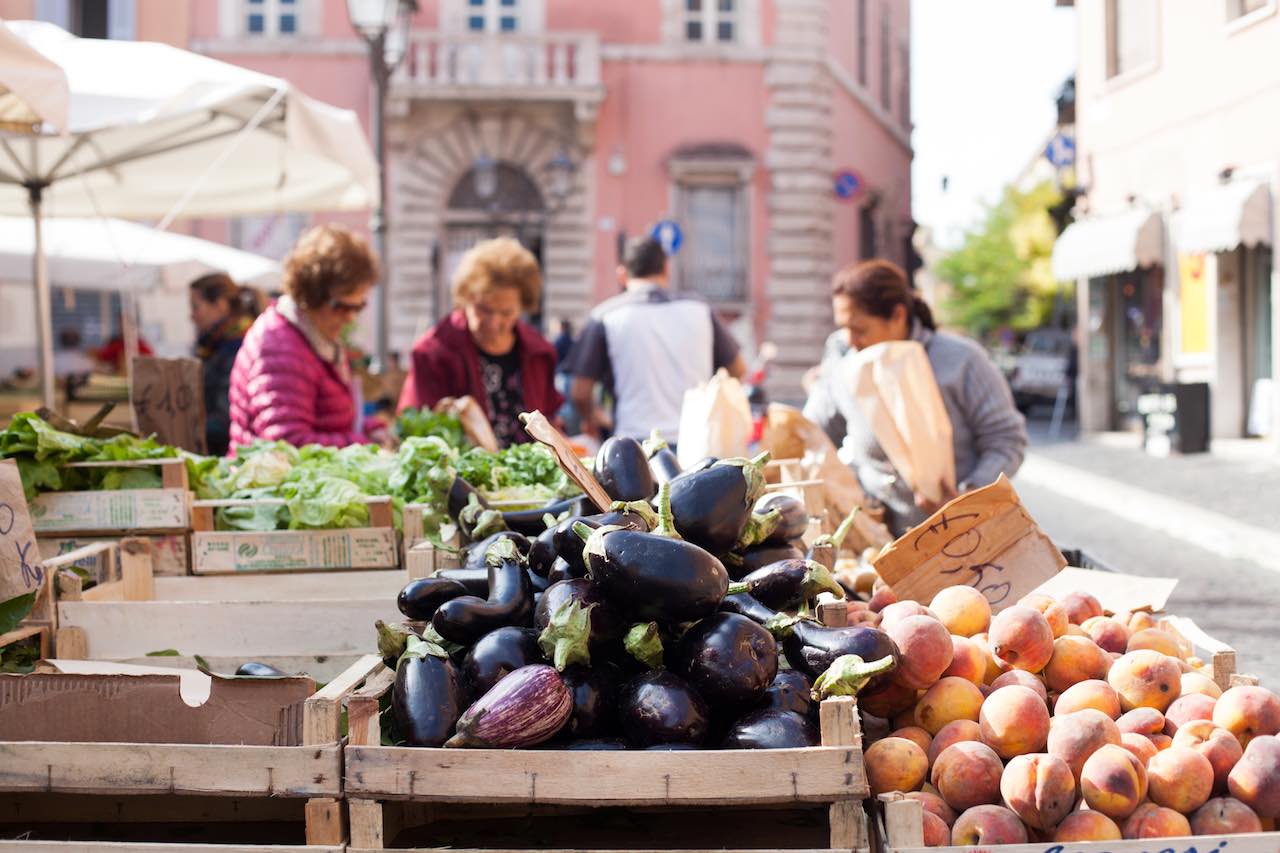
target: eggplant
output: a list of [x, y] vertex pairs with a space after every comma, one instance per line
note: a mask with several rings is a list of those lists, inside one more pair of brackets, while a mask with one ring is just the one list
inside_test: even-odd
[[724, 749], [783, 749], [813, 747], [820, 744], [819, 730], [804, 716], [792, 711], [776, 709], [766, 709], [750, 712], [735, 723], [720, 746]]
[[559, 673], [551, 667], [541, 663], [520, 668], [509, 674], [469, 707], [457, 722], [457, 733], [444, 744], [447, 748], [473, 747], [484, 748], [517, 748], [534, 746], [548, 740], [556, 734], [569, 718], [573, 709], [573, 696]]
[[676, 455], [655, 428], [649, 438], [641, 444], [648, 461], [648, 465], [656, 485], [671, 481], [683, 472]]
[[[779, 619], [769, 626], [774, 635], [781, 637], [784, 654], [791, 668], [801, 672], [812, 679], [816, 679], [832, 665], [836, 659], [844, 655], [855, 655], [867, 662], [878, 661], [886, 657], [892, 657], [895, 669], [900, 654], [897, 646], [886, 632], [867, 626], [856, 626], [829, 628], [809, 620], [791, 617]], [[873, 680], [873, 684], [880, 682], [879, 677]]]
[[472, 644], [489, 632], [504, 626], [527, 626], [531, 622], [534, 594], [524, 560], [510, 539], [501, 539], [490, 547], [487, 557], [489, 598], [483, 600], [475, 596], [466, 596], [447, 601], [436, 610], [432, 618], [432, 624], [438, 633], [447, 640], [464, 645]]
[[[552, 585], [547, 577], [535, 573], [530, 569], [526, 569], [533, 590], [536, 598], [540, 599], [542, 594]], [[536, 600], [535, 602], [535, 610], [536, 608]]]
[[623, 751], [629, 748], [627, 742], [621, 739], [613, 738], [594, 738], [574, 741], [564, 745], [563, 749], [569, 751]]
[[439, 606], [447, 601], [469, 594], [468, 588], [458, 581], [443, 577], [434, 576], [410, 581], [400, 592], [397, 597], [397, 605], [401, 613], [408, 619], [418, 621], [429, 621]]
[[690, 744], [701, 745], [705, 740], [709, 726], [709, 716], [706, 704], [694, 689], [681, 678], [666, 670], [641, 675], [628, 682], [621, 691], [618, 706], [622, 728], [629, 742], [635, 747], [646, 748], [660, 744]]
[[539, 642], [545, 655], [562, 673], [569, 664], [591, 665], [594, 660], [611, 654], [628, 627], [621, 611], [604, 597], [600, 589], [586, 579], [571, 579], [555, 583], [547, 589], [534, 613], [534, 626], [539, 634]]
[[644, 448], [633, 438], [615, 436], [606, 440], [595, 455], [593, 473], [606, 493], [615, 501], [649, 500], [655, 495], [656, 487]]
[[843, 520], [834, 533], [817, 537], [809, 547], [806, 558], [819, 563], [831, 571], [835, 571], [835, 564], [846, 537], [853, 527], [856, 518], [862, 507], [856, 504], [850, 514]]
[[469, 688], [477, 695], [483, 695], [508, 674], [524, 666], [543, 662], [537, 639], [537, 633], [532, 629], [507, 626], [495, 630], [485, 635], [470, 648], [462, 662], [461, 670]]
[[654, 533], [648, 533], [607, 525], [592, 532], [583, 524], [578, 535], [590, 534], [584, 552], [590, 577], [608, 599], [628, 608], [637, 621], [680, 623], [698, 620], [716, 611], [728, 587], [728, 574], [719, 560], [698, 546], [673, 537], [670, 502], [674, 484], [663, 484], [659, 491], [659, 524]]
[[473, 500], [477, 502], [484, 508], [488, 509], [488, 503], [476, 489], [460, 477], [455, 477], [447, 495], [447, 514], [457, 523], [462, 512]]
[[767, 629], [744, 616], [724, 612], [714, 614], [697, 623], [680, 639], [673, 667], [715, 711], [727, 710], [734, 713], [753, 707], [762, 699], [777, 674], [778, 668], [777, 642]]
[[657, 527], [657, 516], [646, 500], [627, 503], [615, 502], [607, 512], [590, 515], [573, 516], [557, 525], [552, 541], [557, 555], [567, 561], [576, 572], [575, 577], [585, 576], [585, 565], [583, 557], [584, 540], [577, 534], [576, 527], [580, 523], [592, 529], [610, 525], [617, 525], [643, 531], [650, 531]]
[[557, 553], [554, 538], [558, 525], [554, 525], [541, 532], [533, 541], [527, 555], [530, 571], [535, 574], [546, 577], [557, 557]]
[[526, 536], [537, 536], [547, 529], [546, 516], [558, 519], [561, 514], [573, 510], [577, 504], [578, 497], [562, 499], [537, 508], [505, 512], [501, 514], [502, 520], [507, 529], [520, 533]]
[[577, 739], [607, 736], [618, 732], [617, 704], [620, 678], [616, 670], [608, 666], [571, 666], [562, 672], [562, 677], [572, 696], [573, 710], [562, 731]]
[[584, 565], [577, 569], [567, 561], [562, 558], [557, 558], [552, 565], [552, 567], [547, 576], [547, 580], [550, 585], [554, 585], [565, 580], [586, 577], [586, 570]]
[[828, 592], [839, 598], [843, 598], [844, 590], [825, 567], [813, 561], [789, 559], [777, 562], [748, 574], [742, 581], [730, 585], [729, 594], [747, 592], [764, 605], [775, 610], [791, 609], [813, 601], [821, 592]]
[[806, 552], [790, 544], [784, 545], [766, 545], [749, 548], [740, 553], [740, 561], [726, 562], [726, 566], [730, 568], [735, 578], [740, 579], [756, 571], [779, 561], [793, 559], [801, 560], [806, 559]]
[[287, 674], [275, 667], [265, 663], [254, 661], [249, 661], [241, 664], [235, 671], [234, 675], [241, 677], [287, 677]]
[[683, 470], [680, 476], [697, 473], [708, 469], [721, 460], [717, 457], [713, 456], [708, 456], [701, 459], [689, 467]]
[[489, 572], [487, 567], [476, 569], [469, 569], [459, 568], [438, 570], [432, 577], [438, 579], [454, 581], [460, 584], [465, 588], [468, 595], [484, 598], [488, 596], [489, 586]]
[[775, 493], [765, 495], [756, 502], [754, 511], [758, 516], [777, 510], [777, 521], [773, 528], [759, 543], [767, 545], [783, 545], [793, 540], [801, 538], [808, 529], [810, 518], [804, 503], [791, 495]]
[[487, 570], [486, 555], [490, 547], [501, 539], [510, 539], [516, 546], [521, 555], [527, 558], [530, 552], [532, 543], [525, 535], [509, 530], [505, 530], [489, 536], [482, 540], [466, 546], [463, 550], [462, 568], [467, 569]]
[[809, 678], [799, 671], [787, 669], [778, 672], [761, 702], [759, 710], [773, 709], [794, 712], [813, 721], [819, 706], [811, 697], [812, 684]]
[[671, 511], [677, 530], [683, 538], [715, 554], [726, 553], [743, 544], [742, 539], [752, 513], [751, 509], [765, 487], [763, 469], [769, 453], [764, 453], [751, 460], [739, 458], [719, 461], [706, 470], [680, 476], [671, 481]]
[[777, 612], [765, 606], [748, 593], [740, 592], [733, 594], [728, 594], [721, 602], [720, 611], [747, 617], [761, 625], [765, 625], [777, 616]]
[[398, 662], [392, 690], [392, 713], [401, 737], [410, 746], [439, 747], [449, 739], [467, 703], [467, 691], [458, 669], [439, 646], [411, 637], [408, 649]]

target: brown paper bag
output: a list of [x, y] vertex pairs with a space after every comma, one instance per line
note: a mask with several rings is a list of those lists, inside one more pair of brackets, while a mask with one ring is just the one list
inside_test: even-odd
[[499, 448], [495, 433], [483, 410], [475, 399], [468, 395], [458, 398], [445, 397], [438, 401], [433, 410], [437, 413], [448, 412], [458, 417], [469, 441], [476, 446], [495, 453]]
[[753, 429], [750, 407], [742, 384], [721, 368], [710, 381], [686, 392], [683, 399], [677, 446], [677, 457], [682, 467], [688, 467], [708, 456], [729, 458], [746, 456]]
[[894, 341], [874, 345], [858, 352], [843, 366], [859, 407], [890, 462], [915, 493], [935, 502], [943, 500], [943, 483], [954, 494], [956, 481], [951, 423], [923, 346], [915, 341]]

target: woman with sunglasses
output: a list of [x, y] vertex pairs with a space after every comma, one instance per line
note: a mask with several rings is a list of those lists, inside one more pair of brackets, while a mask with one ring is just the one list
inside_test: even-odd
[[389, 441], [384, 425], [362, 420], [358, 386], [354, 379], [342, 335], [364, 308], [378, 276], [378, 261], [365, 241], [342, 226], [328, 225], [313, 228], [301, 236], [284, 263], [283, 295], [260, 315], [246, 334], [232, 371], [230, 391], [231, 449], [261, 440], [283, 440], [297, 446], [313, 443], [332, 446]]

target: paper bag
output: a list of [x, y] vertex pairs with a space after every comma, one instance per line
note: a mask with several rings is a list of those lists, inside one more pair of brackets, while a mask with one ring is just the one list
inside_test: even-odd
[[914, 492], [936, 503], [942, 500], [944, 482], [954, 494], [956, 481], [951, 423], [923, 346], [915, 341], [892, 341], [871, 346], [852, 355], [842, 366], [857, 403], [889, 461]]
[[459, 418], [465, 434], [469, 441], [476, 446], [492, 452], [497, 452], [499, 448], [496, 436], [486, 415], [476, 400], [468, 395], [458, 398], [445, 397], [438, 401], [433, 410], [437, 413], [448, 412]]
[[682, 467], [688, 467], [708, 456], [723, 458], [746, 456], [753, 429], [751, 413], [746, 394], [740, 382], [721, 368], [710, 381], [686, 392], [683, 400], [677, 445], [677, 457]]

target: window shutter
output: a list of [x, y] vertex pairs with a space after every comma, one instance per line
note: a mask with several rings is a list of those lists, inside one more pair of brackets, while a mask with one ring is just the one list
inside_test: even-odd
[[108, 15], [108, 38], [115, 40], [136, 40], [136, 0], [109, 0]]

